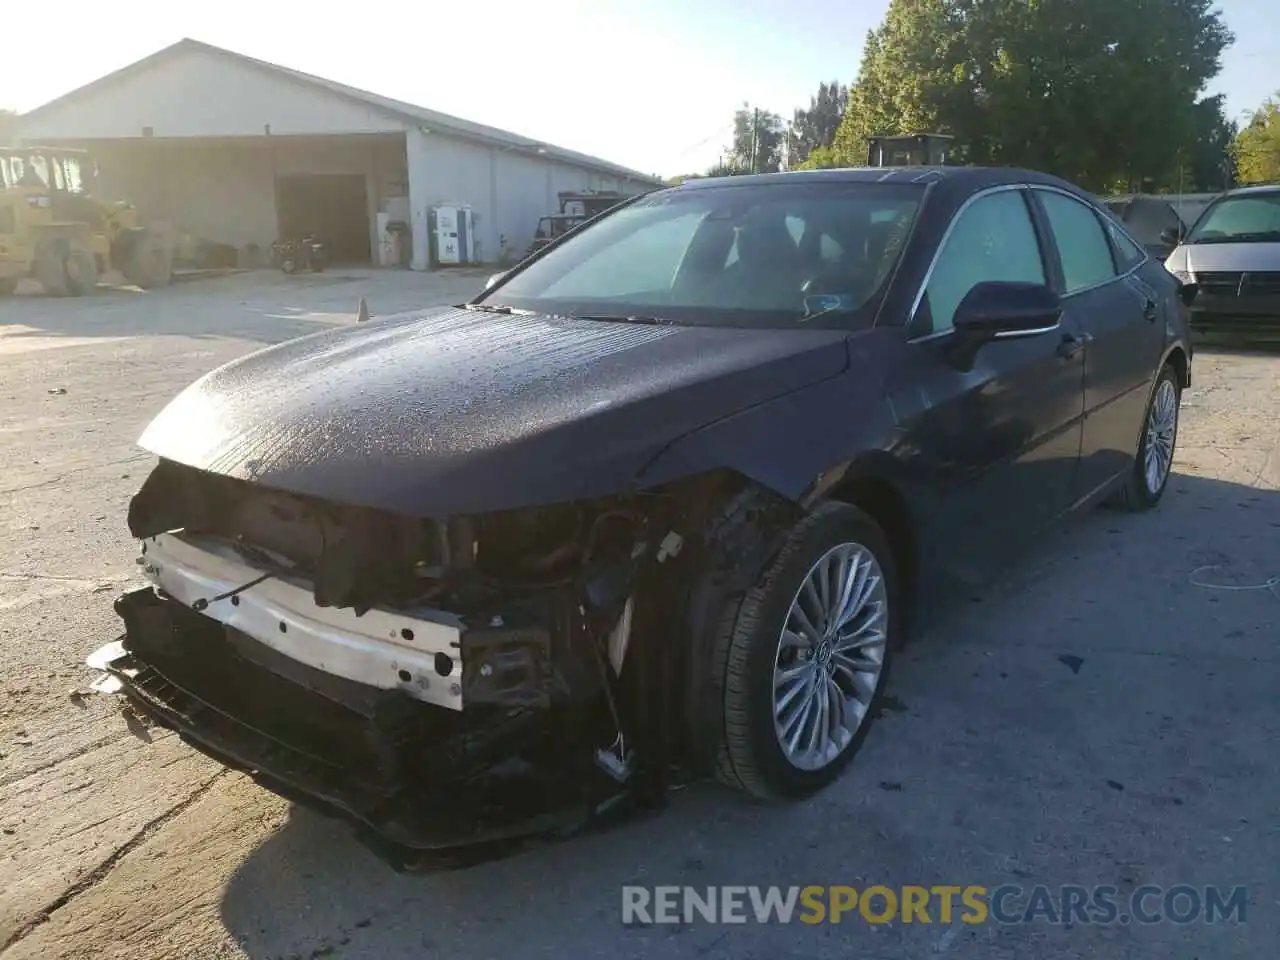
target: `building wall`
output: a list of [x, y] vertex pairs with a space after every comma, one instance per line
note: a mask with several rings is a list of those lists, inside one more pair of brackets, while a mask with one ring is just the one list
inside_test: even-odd
[[440, 204], [468, 204], [476, 215], [481, 258], [488, 263], [511, 262], [523, 255], [532, 240], [540, 217], [558, 212], [560, 191], [612, 190], [635, 194], [650, 187], [581, 166], [521, 150], [484, 145], [437, 133], [411, 129], [406, 135], [416, 270], [427, 268], [428, 208]]
[[368, 105], [345, 100], [325, 90], [208, 51], [192, 50], [54, 105], [20, 121], [19, 135], [28, 142], [68, 139], [111, 139], [143, 137], [148, 127], [156, 138], [189, 137], [197, 138], [329, 134], [402, 132], [405, 125]]
[[333, 137], [81, 141], [98, 158], [101, 176], [98, 192], [105, 198], [132, 200], [148, 220], [170, 222], [176, 230], [200, 239], [242, 247], [253, 242], [264, 249], [278, 236], [274, 177], [304, 174], [355, 173], [366, 175], [371, 246], [375, 253], [384, 238], [378, 236], [376, 216], [389, 198], [410, 196], [416, 269], [428, 268], [427, 210], [436, 204], [469, 204], [476, 215], [480, 257], [486, 263], [514, 262], [527, 250], [540, 217], [557, 211], [559, 191], [605, 189], [638, 192], [643, 187], [578, 166], [436, 134], [413, 132], [405, 136]]
[[312, 173], [363, 173], [367, 178], [371, 240], [375, 258], [383, 238], [377, 235], [376, 215], [388, 197], [409, 197], [414, 234], [415, 267], [427, 266], [427, 210], [435, 204], [459, 203], [473, 207], [481, 256], [486, 262], [514, 261], [526, 251], [540, 216], [558, 212], [558, 191], [608, 189], [637, 192], [648, 187], [570, 160], [557, 159], [523, 147], [496, 146], [410, 125], [397, 114], [347, 98], [317, 82], [300, 80], [227, 53], [191, 47], [20, 117], [16, 133], [23, 141], [88, 145], [99, 157], [103, 194], [134, 201], [150, 219], [168, 220], [181, 232], [220, 243], [269, 245], [276, 235], [275, 176]]
[[371, 245], [375, 258], [382, 240], [377, 231], [377, 214], [389, 198], [409, 196], [416, 269], [428, 269], [427, 210], [436, 204], [470, 204], [476, 216], [480, 257], [485, 263], [510, 263], [522, 256], [532, 239], [539, 217], [558, 211], [558, 192], [599, 189], [639, 192], [646, 187], [571, 164], [415, 130], [406, 135], [219, 139], [81, 141], [97, 157], [100, 169], [99, 193], [105, 198], [131, 200], [148, 220], [169, 222], [177, 230], [199, 239], [243, 247], [251, 242], [264, 249], [277, 237], [276, 176], [343, 173], [365, 175]]
[[360, 174], [366, 177], [370, 238], [376, 252], [376, 213], [387, 197], [407, 194], [403, 139], [397, 135], [379, 138], [257, 138], [253, 140], [199, 141], [121, 141], [85, 144], [97, 157], [100, 169], [99, 193], [105, 198], [132, 200], [146, 219], [168, 221], [179, 231], [201, 239], [241, 246], [254, 242], [264, 249], [277, 237], [275, 176], [315, 174]]

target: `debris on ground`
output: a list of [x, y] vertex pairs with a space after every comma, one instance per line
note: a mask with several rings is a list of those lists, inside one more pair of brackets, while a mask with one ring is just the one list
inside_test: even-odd
[[150, 729], [153, 725], [153, 721], [136, 709], [132, 703], [125, 701], [121, 707], [121, 712], [130, 733], [148, 742], [152, 739]]

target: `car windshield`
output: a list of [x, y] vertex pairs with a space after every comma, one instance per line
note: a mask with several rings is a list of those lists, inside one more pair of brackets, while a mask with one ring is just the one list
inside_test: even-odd
[[1208, 208], [1188, 235], [1186, 243], [1280, 242], [1280, 191], [1221, 198]]
[[648, 195], [616, 211], [547, 252], [473, 303], [570, 316], [712, 326], [765, 327], [815, 326], [848, 327], [869, 320], [896, 263], [923, 196], [923, 185], [844, 181], [789, 182], [784, 177], [771, 183], [727, 184], [672, 189]]

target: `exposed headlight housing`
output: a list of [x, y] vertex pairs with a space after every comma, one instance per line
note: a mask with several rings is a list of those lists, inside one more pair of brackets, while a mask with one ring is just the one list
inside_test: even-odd
[[1194, 274], [1189, 271], [1183, 270], [1173, 270], [1172, 273], [1181, 283], [1194, 283], [1196, 282]]

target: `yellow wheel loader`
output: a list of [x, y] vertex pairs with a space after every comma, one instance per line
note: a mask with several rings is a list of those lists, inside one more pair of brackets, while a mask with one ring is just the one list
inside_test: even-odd
[[166, 237], [140, 224], [137, 210], [126, 202], [106, 203], [91, 194], [98, 172], [92, 157], [84, 151], [41, 147], [0, 147], [0, 294], [11, 293], [21, 279], [30, 277], [39, 281], [48, 296], [78, 296], [93, 291], [100, 275], [119, 269], [129, 282], [145, 289], [168, 285], [172, 274], [172, 248]]

